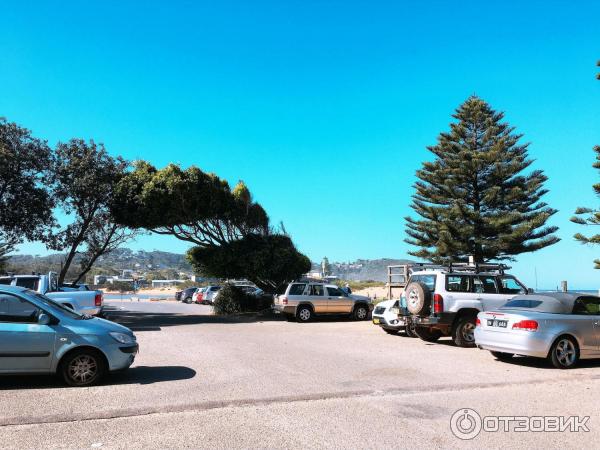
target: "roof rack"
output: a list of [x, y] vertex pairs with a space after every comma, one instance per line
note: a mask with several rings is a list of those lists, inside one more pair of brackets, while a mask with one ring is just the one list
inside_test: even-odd
[[461, 272], [470, 273], [496, 272], [500, 275], [504, 275], [505, 271], [512, 268], [504, 264], [480, 263], [474, 263], [456, 262], [447, 264], [425, 263], [413, 263], [398, 265], [394, 265], [388, 266], [388, 280], [387, 284], [388, 292], [388, 298], [392, 299], [393, 289], [398, 288], [405, 288], [412, 273], [419, 270], [444, 270], [451, 273]]

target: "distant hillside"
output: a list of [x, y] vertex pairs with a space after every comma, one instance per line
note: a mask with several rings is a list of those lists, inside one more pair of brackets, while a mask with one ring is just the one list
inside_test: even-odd
[[[387, 266], [392, 265], [412, 263], [414, 261], [403, 259], [394, 259], [384, 258], [373, 260], [360, 259], [353, 262], [344, 263], [336, 262], [330, 262], [332, 274], [340, 278], [348, 280], [361, 281], [371, 280], [378, 281], [387, 281]], [[320, 271], [320, 263], [313, 263], [313, 271]]]
[[[94, 269], [104, 269], [110, 271], [120, 271], [124, 269], [131, 269], [143, 271], [152, 270], [172, 269], [180, 271], [188, 272], [192, 271], [191, 267], [183, 254], [179, 254], [160, 251], [136, 251], [126, 248], [121, 248], [114, 251], [110, 254], [99, 258]], [[22, 273], [28, 273], [33, 271], [44, 273], [50, 270], [59, 270], [63, 255], [59, 254], [53, 254], [45, 256], [21, 255], [15, 255], [10, 257], [8, 263], [10, 271]], [[73, 265], [77, 265], [78, 262], [77, 257]]]
[[[158, 251], [136, 251], [126, 248], [120, 248], [106, 256], [99, 258], [94, 268], [94, 273], [116, 274], [125, 269], [132, 269], [140, 272], [157, 271], [168, 269], [192, 274], [192, 269], [183, 254]], [[379, 281], [387, 281], [387, 266], [412, 262], [405, 259], [393, 259], [385, 258], [373, 260], [360, 259], [353, 262], [330, 262], [332, 274], [344, 279], [358, 281], [374, 280]], [[60, 265], [62, 258], [62, 254], [53, 254], [45, 256], [21, 255], [14, 255], [9, 258], [8, 265], [8, 270], [17, 273], [27, 273], [36, 272], [45, 273], [51, 270], [56, 271], [60, 270]], [[320, 263], [313, 262], [313, 271], [320, 271]], [[78, 266], [77, 258], [73, 265]]]

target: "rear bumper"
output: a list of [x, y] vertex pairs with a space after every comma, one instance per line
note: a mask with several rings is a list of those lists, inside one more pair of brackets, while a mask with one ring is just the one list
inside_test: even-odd
[[277, 313], [290, 314], [295, 314], [295, 306], [291, 305], [290, 305], [273, 304], [272, 307], [273, 311]]
[[95, 307], [82, 307], [77, 309], [77, 313], [78, 312], [82, 314], [86, 314], [92, 316], [99, 316], [102, 310], [102, 307], [98, 307], [94, 306]]
[[478, 347], [485, 350], [529, 356], [544, 358], [548, 355], [550, 346], [553, 341], [553, 337], [544, 333], [521, 331], [508, 332], [492, 331], [479, 327], [475, 329], [475, 342]]

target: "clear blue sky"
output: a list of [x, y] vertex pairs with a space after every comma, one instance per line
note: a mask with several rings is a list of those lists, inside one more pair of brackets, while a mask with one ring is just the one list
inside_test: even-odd
[[[513, 271], [533, 286], [536, 267], [539, 287], [554, 287], [564, 278], [577, 288], [600, 288], [600, 271], [592, 270], [592, 260], [600, 254], [600, 248], [586, 249], [571, 240], [577, 227], [567, 221], [577, 205], [599, 205], [590, 187], [599, 177], [592, 167], [594, 144], [600, 144], [600, 82], [594, 80], [596, 60], [600, 59], [599, 1], [462, 2], [280, 1], [158, 2], [147, 1], [59, 2], [3, 2], [0, 18], [0, 114], [27, 127], [52, 144], [75, 136], [104, 142], [111, 153], [131, 159], [144, 158], [161, 167], [172, 161], [214, 172], [233, 183], [243, 178], [275, 223], [282, 220], [300, 249], [316, 261], [327, 255], [332, 260], [406, 256], [403, 217], [408, 214], [415, 169], [430, 156], [426, 149], [448, 125], [452, 111], [473, 92], [506, 113], [507, 120], [531, 143], [530, 154], [549, 177], [547, 202], [560, 210], [552, 222], [560, 227], [561, 244], [520, 258]], [[130, 246], [182, 252], [189, 246], [172, 238], [149, 236]], [[27, 244], [21, 251], [43, 253], [42, 246]]]

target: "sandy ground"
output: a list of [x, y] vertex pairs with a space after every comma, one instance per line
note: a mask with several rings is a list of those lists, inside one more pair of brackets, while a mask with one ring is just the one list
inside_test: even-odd
[[[353, 294], [369, 296], [372, 299], [383, 299], [388, 297], [388, 291], [387, 287], [383, 286], [381, 287], [372, 287], [360, 290], [354, 291], [353, 290]], [[399, 298], [401, 292], [398, 288], [393, 291], [393, 298]]]

